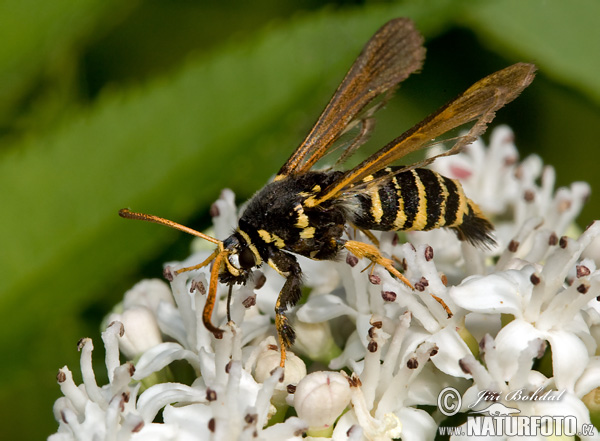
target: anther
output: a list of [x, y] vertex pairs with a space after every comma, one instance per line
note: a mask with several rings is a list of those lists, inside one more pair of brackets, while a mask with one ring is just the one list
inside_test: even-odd
[[427, 262], [432, 260], [434, 256], [434, 252], [432, 247], [431, 246], [427, 246], [425, 249], [424, 256]]
[[389, 302], [393, 302], [395, 301], [397, 296], [396, 293], [395, 293], [391, 291], [382, 291], [382, 297], [384, 301]]

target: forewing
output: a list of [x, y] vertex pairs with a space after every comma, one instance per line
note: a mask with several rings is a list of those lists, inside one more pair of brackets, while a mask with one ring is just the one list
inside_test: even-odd
[[321, 158], [338, 138], [343, 134], [347, 127], [374, 98], [390, 90], [422, 66], [425, 55], [423, 44], [423, 38], [409, 18], [397, 18], [387, 23], [370, 39], [357, 59], [352, 66], [313, 128], [306, 138], [281, 168], [276, 179], [280, 179], [286, 176], [306, 172]]
[[358, 183], [363, 179], [397, 160], [430, 144], [432, 140], [453, 129], [473, 121], [476, 121], [467, 134], [456, 138], [454, 145], [446, 152], [407, 167], [406, 169], [427, 165], [438, 157], [455, 154], [464, 146], [471, 143], [485, 131], [487, 125], [493, 118], [497, 110], [517, 97], [533, 80], [536, 68], [533, 64], [518, 63], [490, 75], [477, 82], [463, 93], [418, 124], [376, 152], [354, 168], [348, 171], [326, 190], [314, 201], [315, 205], [319, 204], [338, 195], [345, 190]]

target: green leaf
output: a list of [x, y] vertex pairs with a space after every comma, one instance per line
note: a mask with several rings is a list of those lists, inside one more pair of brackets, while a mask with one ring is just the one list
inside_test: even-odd
[[[496, 0], [465, 3], [462, 13], [457, 16], [457, 20], [475, 31], [483, 44], [499, 53], [524, 61], [534, 62], [539, 68], [538, 78], [524, 95], [533, 97], [534, 105], [525, 111], [521, 119], [528, 129], [517, 131], [521, 148], [528, 143], [532, 150], [542, 155], [545, 162], [557, 167], [557, 185], [569, 185], [574, 181], [587, 181], [595, 190], [600, 184], [600, 177], [597, 171], [599, 145], [597, 130], [600, 120], [600, 52], [597, 45], [600, 40], [600, 28], [597, 24], [597, 19], [600, 15], [600, 2], [593, 0], [562, 1], [558, 0]], [[598, 217], [597, 205], [592, 202], [586, 205], [580, 217], [580, 225], [585, 225]], [[529, 142], [522, 142], [526, 136]]]
[[461, 21], [484, 37], [493, 48], [500, 52], [511, 52], [523, 60], [536, 63], [543, 72], [557, 81], [580, 91], [598, 104], [600, 100], [600, 53], [597, 48], [600, 37], [600, 28], [597, 21], [600, 16], [600, 2], [593, 0], [552, 1], [544, 0], [496, 0], [471, 2], [460, 16]]
[[21, 106], [32, 105], [28, 101], [32, 96], [32, 90], [45, 87], [49, 89], [45, 97], [48, 106], [50, 100], [64, 100], [69, 88], [78, 62], [76, 58], [79, 49], [101, 31], [106, 30], [119, 17], [131, 8], [133, 1], [82, 0], [75, 2], [68, 0], [39, 1], [35, 0], [5, 0], [0, 3], [0, 100], [0, 128], [16, 123], [10, 119]]

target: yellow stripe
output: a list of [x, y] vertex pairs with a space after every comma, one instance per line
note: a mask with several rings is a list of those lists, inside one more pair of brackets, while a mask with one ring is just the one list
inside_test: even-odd
[[394, 230], [400, 230], [406, 222], [407, 217], [404, 211], [404, 201], [402, 196], [401, 189], [397, 181], [396, 176], [394, 176], [392, 180], [397, 192], [397, 196], [398, 200], [397, 213], [393, 225]]
[[307, 227], [309, 224], [309, 218], [304, 212], [302, 205], [298, 203], [294, 208], [294, 209], [297, 213], [297, 221], [295, 225], [297, 227], [302, 229]]
[[314, 227], [306, 227], [308, 228], [303, 229], [300, 234], [300, 238], [305, 239], [309, 239], [314, 237], [315, 229]]
[[415, 179], [415, 183], [418, 191], [418, 196], [419, 202], [416, 215], [413, 224], [409, 230], [418, 231], [423, 230], [427, 223], [427, 197], [425, 188], [415, 169], [411, 171]]
[[253, 253], [255, 257], [255, 261], [257, 266], [261, 264], [262, 263], [262, 259], [256, 247], [252, 242], [248, 234], [238, 228], [237, 230], [246, 242], [246, 243]]
[[453, 180], [456, 186], [459, 199], [455, 222], [451, 226], [457, 226], [462, 224], [464, 216], [468, 209], [468, 200], [464, 192], [461, 184], [457, 180]]
[[307, 198], [301, 204], [307, 207], [313, 207], [317, 205], [317, 201], [314, 197], [322, 190], [320, 186], [321, 185], [316, 184], [318, 185], [313, 186], [310, 193], [306, 192], [300, 192], [299, 195]]
[[275, 246], [281, 249], [285, 247], [285, 243], [284, 240], [275, 234], [272, 234]]
[[382, 218], [383, 214], [383, 209], [381, 203], [380, 197], [378, 192], [379, 188], [377, 186], [373, 186], [369, 191], [371, 199], [371, 215], [375, 223], [379, 224]]
[[309, 197], [303, 201], [303, 205], [310, 208], [310, 207], [314, 207], [316, 204], [316, 200], [314, 196], [311, 196]]
[[441, 189], [442, 190], [441, 195], [442, 199], [440, 205], [440, 215], [438, 219], [432, 228], [439, 228], [444, 226], [445, 224], [446, 205], [449, 194], [448, 190], [444, 182], [444, 177], [436, 172], [435, 174]]
[[281, 248], [285, 246], [284, 240], [275, 234], [272, 234], [263, 229], [257, 231], [260, 237], [267, 243], [274, 243], [276, 247]]
[[[267, 262], [269, 266], [270, 266], [275, 270], [282, 276], [286, 278], [291, 274], [288, 272], [284, 272], [280, 270], [273, 260], [269, 258]], [[281, 297], [282, 296], [278, 296], [277, 306], [278, 304], [279, 306], [279, 301]]]
[[261, 230], [263, 229], [257, 231], [260, 237], [267, 243], [271, 243], [273, 240], [273, 239], [270, 234], [270, 233], [265, 230]]

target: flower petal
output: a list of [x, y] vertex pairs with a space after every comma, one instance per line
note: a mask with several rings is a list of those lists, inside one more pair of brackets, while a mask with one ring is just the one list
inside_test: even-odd
[[141, 380], [154, 372], [158, 371], [176, 360], [186, 359], [198, 373], [200, 370], [200, 366], [197, 355], [193, 352], [185, 349], [177, 343], [168, 342], [162, 343], [150, 349], [142, 355], [136, 364], [136, 371], [133, 378], [137, 380]]
[[589, 355], [587, 349], [582, 340], [572, 333], [561, 330], [552, 330], [548, 332], [547, 339], [550, 343], [552, 350], [552, 361], [555, 383], [559, 390], [566, 389], [570, 391], [574, 390], [575, 384], [580, 377], [588, 363], [589, 359]]
[[307, 323], [317, 323], [327, 321], [337, 317], [347, 315], [356, 319], [357, 312], [345, 303], [343, 301], [340, 297], [330, 294], [321, 295], [311, 296], [307, 302], [298, 309], [297, 314], [297, 318]]
[[481, 277], [475, 276], [467, 279], [460, 285], [456, 287], [452, 287], [449, 292], [450, 296], [458, 306], [470, 311], [492, 313], [502, 313], [511, 314], [516, 317], [520, 317], [523, 303], [523, 294], [518, 290], [524, 276], [520, 271], [507, 271], [505, 272]]
[[459, 360], [466, 356], [472, 354], [464, 341], [453, 327], [449, 326], [430, 337], [427, 341], [433, 343], [437, 346], [438, 350], [437, 354], [430, 359], [438, 369], [447, 374], [457, 377], [467, 378], [469, 376], [463, 372], [459, 364]]
[[600, 387], [600, 357], [596, 356], [590, 360], [583, 373], [578, 380], [575, 387], [575, 392], [578, 397], [581, 397], [588, 393], [592, 390], [596, 388]]
[[[529, 342], [535, 339], [546, 339], [544, 334], [529, 323], [523, 320], [515, 319], [500, 330], [495, 339], [496, 355], [494, 358], [500, 371], [501, 381], [509, 381], [518, 370], [519, 366], [518, 354], [527, 349]], [[527, 381], [519, 381], [522, 383]]]
[[169, 404], [178, 403], [205, 402], [207, 393], [206, 389], [189, 386], [177, 383], [162, 383], [150, 387], [140, 395], [137, 404], [138, 411], [147, 423], [152, 422], [160, 409]]
[[402, 435], [401, 437], [403, 441], [417, 441], [431, 439], [435, 438], [437, 430], [437, 424], [429, 414], [423, 410], [408, 407], [404, 407], [399, 411], [398, 416], [402, 424]]

